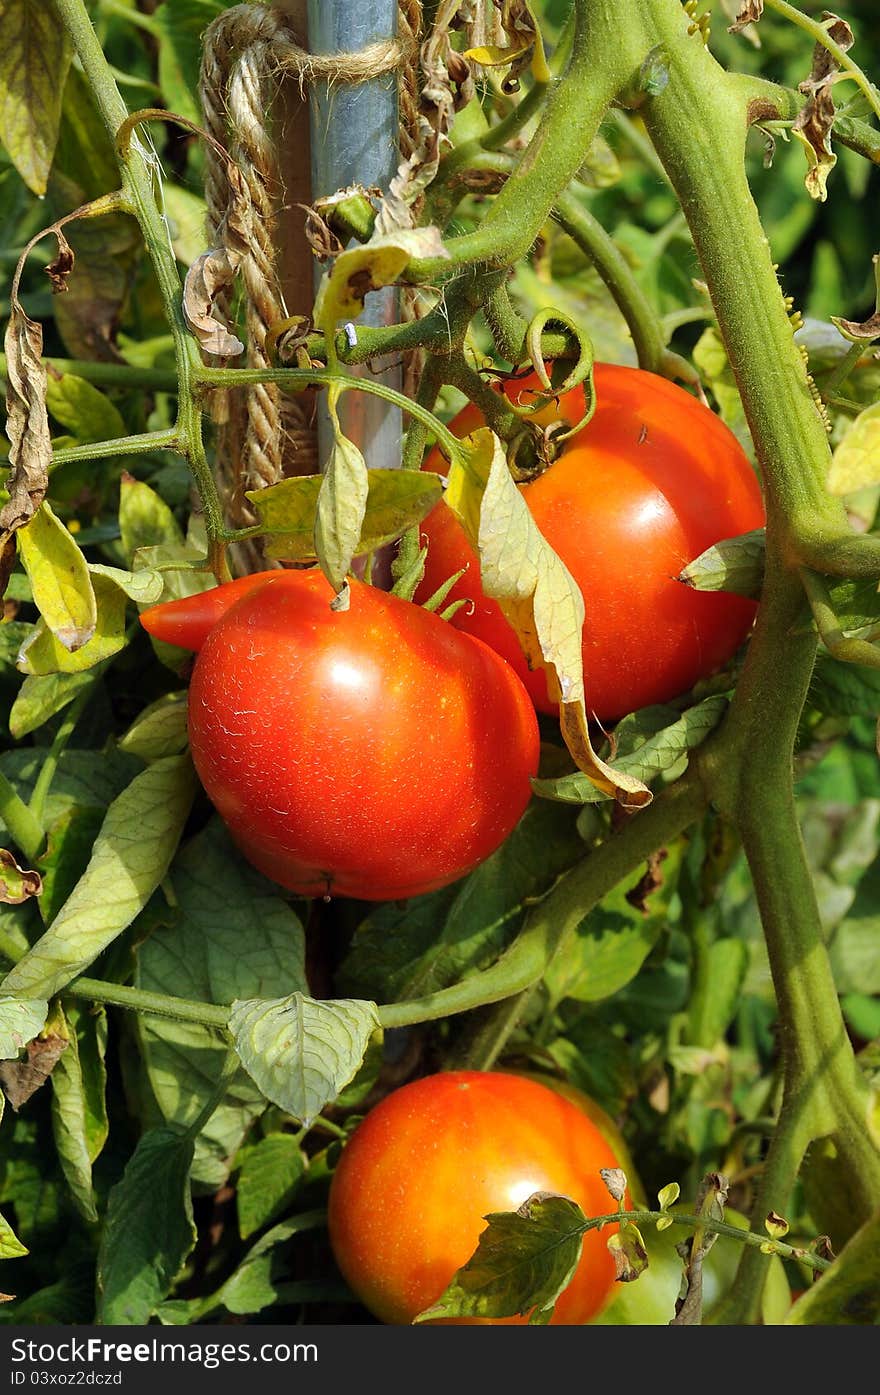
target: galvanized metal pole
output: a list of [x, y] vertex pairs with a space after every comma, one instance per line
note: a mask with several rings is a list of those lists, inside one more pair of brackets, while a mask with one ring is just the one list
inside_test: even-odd
[[[397, 74], [389, 73], [356, 85], [315, 81], [310, 88], [312, 198], [322, 197], [355, 183], [386, 189], [398, 163], [398, 119]], [[397, 36], [398, 0], [307, 0], [309, 51], [324, 54], [358, 52], [369, 44]], [[375, 397], [353, 391], [345, 393], [340, 404], [340, 420], [346, 434], [360, 447], [370, 467], [398, 467], [401, 450], [401, 411]], [[379, 327], [396, 322], [398, 296], [392, 287], [368, 295], [360, 323]], [[319, 419], [319, 446], [322, 463], [328, 458], [333, 438], [325, 412]], [[401, 383], [401, 369], [392, 367], [381, 373], [382, 380], [399, 389]]]

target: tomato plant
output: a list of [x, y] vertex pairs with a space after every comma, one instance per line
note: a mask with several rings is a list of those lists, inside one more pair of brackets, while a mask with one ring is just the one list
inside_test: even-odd
[[[194, 762], [208, 794], [248, 859], [273, 880], [303, 895], [343, 895], [382, 900], [422, 894], [454, 880], [485, 859], [511, 831], [529, 800], [538, 758], [537, 724], [520, 681], [492, 651], [416, 605], [354, 582], [350, 609], [338, 613], [329, 608], [334, 593], [320, 572], [274, 572], [146, 612], [144, 623], [158, 637], [199, 647], [189, 692], [189, 732]], [[226, 598], [231, 608], [205, 632]]]
[[[0, 1324], [288, 1324], [408, 1320], [450, 1277], [442, 1318], [559, 1320], [636, 1324], [876, 1322], [880, 1200], [880, 1001], [877, 723], [880, 661], [880, 265], [877, 261], [880, 14], [865, 2], [833, 15], [783, 0], [330, 0], [238, 5], [219, 0], [3, 0], [0, 123], [8, 473], [0, 493], [0, 1297]], [[591, 1190], [594, 1125], [629, 1179], [621, 1204]], [[454, 1099], [417, 1113], [407, 1102], [449, 1086], [470, 1071]], [[370, 1187], [370, 1138], [386, 1141], [394, 1164]], [[612, 1256], [630, 1280], [605, 1303], [611, 1225]], [[515, 1175], [502, 1196], [479, 1191], [509, 1163]], [[345, 1287], [324, 1224], [338, 1157], [331, 1211]], [[508, 1210], [532, 1184], [552, 1189], [524, 1210]], [[421, 1252], [438, 1258], [422, 1289], [412, 1268]], [[558, 386], [531, 412], [543, 369]]]
[[[719, 418], [683, 389], [654, 374], [618, 365], [595, 365], [596, 410], [588, 425], [562, 447], [560, 457], [522, 489], [533, 518], [580, 586], [587, 610], [582, 643], [587, 706], [600, 720], [612, 720], [641, 707], [668, 702], [729, 661], [745, 637], [755, 616], [755, 603], [730, 593], [694, 591], [676, 579], [687, 564], [716, 542], [762, 527], [763, 511], [757, 478], [739, 442]], [[496, 602], [481, 594], [477, 556], [450, 510], [441, 501], [421, 524], [428, 546], [425, 577], [418, 595], [427, 596], [452, 574], [466, 568], [449, 597], [472, 601], [457, 611], [453, 624], [490, 644], [510, 662], [522, 678], [539, 710], [553, 712], [543, 672], [530, 672], [515, 635]], [[543, 426], [574, 426], [585, 415], [583, 388], [577, 388], [531, 418]], [[530, 406], [540, 385], [535, 375], [507, 382], [509, 397]], [[480, 413], [469, 405], [450, 424], [455, 435], [464, 436], [480, 425]], [[427, 468], [442, 468], [436, 452], [428, 459]]]
[[[344, 1148], [331, 1188], [328, 1214], [332, 1247], [344, 1276], [368, 1308], [386, 1323], [407, 1323], [431, 1305], [475, 1249], [487, 1213], [516, 1209], [538, 1190], [564, 1194], [581, 1203], [588, 1215], [608, 1209], [609, 1198], [598, 1169], [618, 1167], [618, 1161], [601, 1131], [577, 1105], [537, 1081], [498, 1072], [451, 1071], [414, 1081], [389, 1095], [366, 1116]], [[615, 1269], [602, 1235], [593, 1231], [585, 1236], [581, 1260], [555, 1311], [554, 1323], [581, 1324], [597, 1313], [613, 1292]]]

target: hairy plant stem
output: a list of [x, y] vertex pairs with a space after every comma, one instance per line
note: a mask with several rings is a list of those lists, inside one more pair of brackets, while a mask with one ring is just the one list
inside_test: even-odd
[[404, 278], [411, 283], [440, 285], [459, 275], [466, 266], [480, 264], [490, 268], [510, 267], [527, 254], [558, 197], [577, 174], [610, 103], [628, 76], [624, 52], [618, 40], [620, 6], [612, 0], [573, 0], [574, 23], [571, 59], [563, 77], [552, 78], [542, 119], [524, 154], [476, 231], [446, 240], [449, 259], [434, 257], [411, 260]]
[[209, 561], [219, 582], [231, 579], [223, 535], [223, 512], [216, 485], [204, 451], [201, 413], [195, 388], [195, 371], [201, 362], [198, 346], [188, 330], [183, 315], [181, 286], [174, 254], [159, 210], [143, 150], [135, 140], [127, 141], [124, 150], [117, 144], [117, 133], [130, 116], [92, 25], [84, 0], [53, 0], [85, 73], [104, 123], [113, 141], [122, 177], [122, 185], [138, 221], [156, 276], [164, 308], [174, 341], [178, 398], [177, 449], [185, 456], [193, 474], [203, 506], [208, 543]]
[[628, 1220], [638, 1226], [650, 1224], [665, 1219], [690, 1230], [704, 1230], [736, 1240], [745, 1247], [754, 1249], [760, 1255], [761, 1251], [801, 1262], [816, 1273], [830, 1269], [832, 1262], [814, 1253], [778, 1240], [770, 1240], [768, 1234], [740, 1229], [726, 1222], [707, 1217], [675, 1211], [622, 1210], [601, 1216], [589, 1218], [582, 1228], [584, 1232]]
[[[627, 30], [639, 35], [641, 56], [659, 43], [669, 56], [669, 85], [643, 107], [644, 122], [685, 211], [753, 437], [765, 485], [767, 520], [765, 581], [757, 626], [726, 724], [702, 762], [714, 803], [738, 827], [754, 881], [779, 1006], [784, 1087], [780, 1119], [768, 1153], [754, 1213], [757, 1225], [770, 1209], [784, 1211], [806, 1147], [813, 1138], [832, 1135], [856, 1214], [875, 1209], [880, 1199], [880, 1158], [865, 1128], [865, 1097], [841, 1013], [824, 941], [810, 872], [797, 820], [793, 788], [793, 747], [815, 657], [816, 636], [805, 623], [805, 597], [797, 569], [808, 545], [820, 552], [849, 533], [840, 503], [826, 492], [825, 481], [830, 457], [826, 433], [811, 394], [805, 366], [794, 340], [766, 239], [745, 177], [744, 152], [748, 115], [742, 84], [731, 83], [699, 40], [686, 36], [687, 19], [676, 0], [627, 1]], [[766, 1262], [758, 1250], [743, 1257], [734, 1286], [717, 1321], [742, 1323], [757, 1321]]]
[[87, 977], [79, 977], [64, 988], [64, 996], [126, 1008], [134, 1011], [226, 1031], [230, 1007], [188, 1000]]

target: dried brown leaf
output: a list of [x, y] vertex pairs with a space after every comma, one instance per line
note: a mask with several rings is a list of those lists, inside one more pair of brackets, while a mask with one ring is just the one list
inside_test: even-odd
[[186, 276], [183, 298], [183, 309], [186, 322], [205, 351], [223, 358], [236, 356], [244, 350], [244, 344], [222, 324], [212, 313], [214, 299], [223, 290], [232, 284], [237, 267], [235, 260], [226, 248], [218, 247], [205, 252], [190, 267]]
[[864, 322], [856, 322], [838, 317], [832, 317], [833, 322], [848, 339], [870, 341], [880, 338], [880, 311], [877, 311]]
[[649, 856], [645, 873], [635, 885], [625, 894], [625, 898], [628, 903], [646, 916], [651, 912], [647, 903], [648, 897], [662, 886], [663, 882], [662, 864], [669, 854], [665, 848], [661, 848]]
[[761, 18], [764, 8], [764, 0], [746, 0], [740, 6], [733, 24], [728, 27], [728, 33], [740, 33], [747, 25], [758, 22]]
[[600, 1175], [605, 1186], [612, 1198], [618, 1202], [622, 1202], [625, 1197], [627, 1181], [625, 1172], [619, 1168], [601, 1168]]
[[0, 847], [0, 903], [18, 905], [32, 897], [41, 895], [42, 890], [42, 879], [36, 871], [21, 868], [10, 851]]
[[10, 443], [10, 472], [7, 486], [9, 497], [0, 514], [0, 544], [5, 548], [12, 534], [29, 521], [44, 498], [48, 485], [48, 472], [52, 450], [46, 403], [46, 370], [42, 358], [43, 337], [41, 326], [27, 315], [14, 296], [4, 342], [7, 381], [6, 402], [7, 414], [6, 433]]
[[[702, 1271], [703, 1261], [717, 1238], [717, 1233], [698, 1225], [693, 1234], [675, 1248], [684, 1261], [683, 1291], [676, 1303], [676, 1312], [669, 1325], [700, 1325], [702, 1318]], [[698, 1190], [695, 1209], [699, 1216], [722, 1221], [729, 1185], [726, 1177], [718, 1173], [710, 1173], [704, 1177]]]
[[65, 293], [69, 291], [69, 283], [68, 279], [75, 263], [75, 255], [61, 228], [55, 228], [55, 234], [58, 244], [58, 249], [56, 257], [45, 269], [51, 281], [53, 294]]
[[18, 1110], [47, 1080], [59, 1058], [68, 1045], [67, 1039], [52, 1033], [36, 1038], [27, 1045], [27, 1061], [5, 1061], [0, 1064], [0, 1084], [14, 1110]]
[[[836, 111], [833, 98], [832, 87], [840, 68], [837, 57], [819, 42], [814, 46], [811, 75], [799, 84], [799, 91], [807, 95], [807, 102], [795, 121], [791, 131], [807, 147], [808, 169], [805, 181], [806, 187], [812, 198], [823, 202], [827, 197], [827, 178], [836, 163], [836, 156], [831, 148], [830, 137]], [[852, 31], [847, 23], [835, 15], [828, 15], [825, 27], [830, 37], [845, 52], [854, 42]]]

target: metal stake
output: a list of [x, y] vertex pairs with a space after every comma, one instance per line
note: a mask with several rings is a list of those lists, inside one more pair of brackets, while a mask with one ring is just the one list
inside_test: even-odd
[[[398, 163], [398, 106], [396, 73], [355, 85], [314, 82], [310, 90], [312, 197], [320, 198], [355, 183], [387, 189]], [[397, 36], [398, 0], [307, 0], [309, 51], [324, 54], [357, 52], [369, 44]], [[346, 435], [360, 447], [369, 467], [399, 467], [401, 455], [401, 411], [367, 393], [346, 392], [340, 401], [340, 420]], [[393, 287], [369, 294], [360, 323], [371, 327], [396, 323], [398, 297]], [[319, 416], [319, 448], [321, 461], [326, 463], [332, 444], [332, 431], [325, 411]], [[401, 368], [392, 366], [381, 373], [381, 380], [400, 389]], [[370, 368], [353, 370], [367, 376]]]

